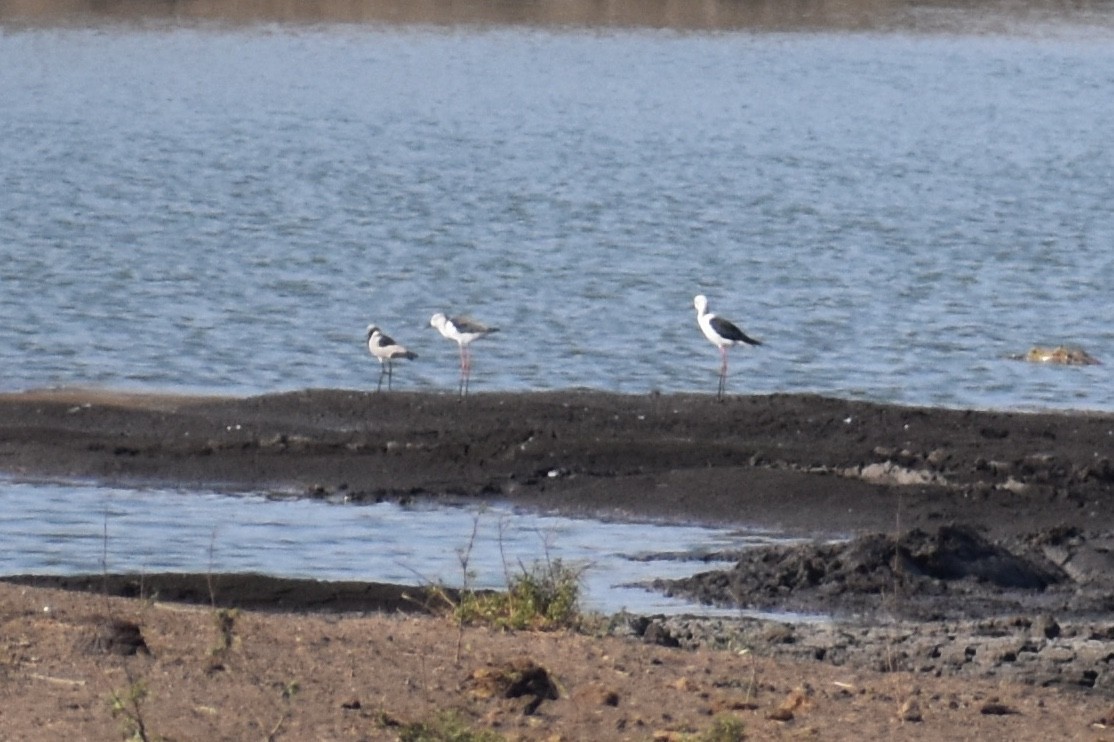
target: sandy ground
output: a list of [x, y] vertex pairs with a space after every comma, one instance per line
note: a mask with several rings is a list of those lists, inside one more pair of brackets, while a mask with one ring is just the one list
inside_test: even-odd
[[[897, 407], [798, 395], [760, 397], [628, 396], [586, 392], [452, 396], [314, 390], [244, 399], [196, 398], [73, 390], [0, 395], [0, 468], [11, 475], [260, 490], [362, 501], [424, 497], [485, 498], [576, 513], [764, 526], [816, 538], [797, 548], [735, 554], [737, 566], [658, 587], [724, 605], [822, 612], [835, 618], [818, 623], [625, 616], [598, 620], [587, 633], [502, 632], [457, 626], [450, 617], [411, 612], [428, 601], [400, 597], [407, 587], [273, 582], [249, 576], [144, 577], [79, 577], [69, 585], [92, 592], [58, 591], [39, 577], [0, 585], [1, 669], [0, 739], [113, 738], [136, 720], [110, 712], [109, 696], [142, 685], [148, 696], [128, 712], [165, 739], [391, 739], [449, 709], [467, 726], [530, 739], [638, 739], [703, 732], [730, 717], [755, 737], [982, 739], [1105, 738], [1113, 685], [1114, 621], [1110, 621], [1114, 418], [1110, 415], [997, 413]], [[218, 628], [221, 606], [239, 606], [229, 630]], [[118, 655], [139, 635], [150, 654]], [[125, 641], [113, 639], [112, 621], [126, 622]]]
[[[246, 611], [234, 616], [229, 629], [222, 630], [213, 609], [0, 584], [0, 740], [103, 740], [127, 738], [141, 721], [149, 739], [204, 740], [287, 739], [398, 739], [417, 722], [434, 723], [444, 712], [453, 712], [459, 725], [519, 740], [683, 739], [731, 719], [741, 724], [750, 739], [1111, 739], [1105, 727], [1112, 708], [1108, 698], [987, 679], [964, 680], [761, 657], [735, 651], [673, 649], [620, 638], [566, 633], [504, 633], [482, 628], [459, 629], [450, 619], [405, 615], [307, 614]], [[126, 699], [135, 687], [147, 691], [142, 701], [123, 704], [128, 714], [112, 714], [112, 695]], [[123, 655], [142, 638], [146, 651]]]

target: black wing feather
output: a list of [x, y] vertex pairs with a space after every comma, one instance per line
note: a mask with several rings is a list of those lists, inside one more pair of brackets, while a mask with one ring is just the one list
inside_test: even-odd
[[729, 321], [718, 316], [714, 316], [710, 318], [710, 324], [714, 331], [722, 337], [735, 342], [741, 342], [753, 345], [761, 345], [761, 342], [748, 336], [734, 324]]
[[466, 316], [461, 315], [456, 317], [450, 318], [450, 322], [455, 326], [458, 332], [467, 333], [488, 333], [497, 332], [499, 328], [489, 327]]

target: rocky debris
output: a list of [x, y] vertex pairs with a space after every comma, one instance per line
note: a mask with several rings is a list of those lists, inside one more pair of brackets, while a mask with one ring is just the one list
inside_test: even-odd
[[656, 626], [684, 649], [707, 647], [770, 657], [787, 657], [886, 672], [903, 671], [935, 676], [992, 677], [1041, 686], [1090, 689], [1114, 696], [1114, 620], [1057, 624], [1060, 633], [1049, 638], [1045, 621], [1024, 616], [1007, 616], [995, 619], [934, 622], [890, 621], [816, 621], [784, 623], [757, 618], [709, 618], [656, 616], [648, 621], [616, 621], [612, 633], [635, 636], [640, 626]]
[[[768, 656], [785, 656], [874, 669], [955, 676], [991, 676], [1038, 685], [1094, 689], [1114, 696], [1114, 600], [1114, 534], [1061, 526], [993, 543], [973, 528], [945, 526], [930, 532], [915, 529], [897, 537], [875, 533], [844, 542], [756, 548], [741, 554], [736, 566], [679, 580], [659, 580], [653, 584], [663, 591], [741, 610], [738, 618], [646, 617], [619, 623], [615, 629], [661, 645], [688, 648], [707, 646]], [[755, 610], [784, 612], [783, 621], [745, 615]], [[903, 722], [915, 720], [915, 708], [898, 713]]]
[[858, 477], [864, 481], [874, 484], [895, 485], [899, 486], [932, 484], [946, 487], [948, 483], [945, 477], [939, 473], [924, 469], [915, 469], [898, 465], [891, 461], [869, 464], [864, 466], [845, 469], [842, 473], [846, 476]]
[[646, 617], [639, 617], [635, 619], [634, 631], [645, 643], [668, 647], [679, 647], [680, 643], [669, 631], [660, 620], [656, 620]]

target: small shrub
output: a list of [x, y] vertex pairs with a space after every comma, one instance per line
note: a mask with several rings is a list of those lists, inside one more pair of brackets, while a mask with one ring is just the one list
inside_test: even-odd
[[235, 622], [239, 615], [239, 609], [222, 608], [215, 610], [212, 615], [214, 624], [217, 631], [217, 641], [210, 651], [210, 655], [217, 656], [225, 653], [233, 647], [236, 639], [235, 630]]
[[113, 691], [110, 696], [109, 701], [112, 717], [121, 719], [122, 729], [125, 739], [131, 741], [148, 742], [152, 739], [147, 731], [143, 713], [143, 705], [148, 695], [146, 684], [141, 680], [136, 680], [123, 691]]
[[440, 713], [430, 721], [405, 724], [393, 723], [399, 742], [502, 742], [503, 737], [491, 731], [472, 729], [454, 713], [446, 711]]
[[531, 629], [546, 630], [575, 627], [579, 619], [580, 571], [564, 565], [560, 559], [537, 564], [511, 578], [506, 592], [493, 593], [464, 591], [456, 608], [457, 618], [463, 623], [483, 623], [511, 630]]
[[740, 742], [746, 738], [745, 731], [745, 726], [742, 720], [732, 716], [718, 716], [713, 722], [712, 726], [697, 738], [698, 742]]

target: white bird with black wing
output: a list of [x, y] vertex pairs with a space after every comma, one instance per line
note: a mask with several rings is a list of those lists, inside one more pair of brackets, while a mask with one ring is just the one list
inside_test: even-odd
[[729, 347], [739, 344], [758, 346], [761, 342], [748, 336], [733, 323], [708, 311], [708, 299], [702, 294], [694, 297], [694, 303], [697, 313], [698, 324], [705, 337], [720, 350], [722, 362], [720, 372], [718, 391], [718, 398], [722, 399], [724, 394], [728, 364], [727, 351]]
[[376, 390], [380, 392], [384, 373], [387, 377], [389, 391], [391, 388], [391, 382], [393, 374], [393, 361], [397, 359], [404, 359], [411, 360], [416, 359], [417, 355], [398, 343], [393, 339], [385, 334], [375, 325], [368, 325], [367, 330], [367, 346], [370, 354], [378, 360], [381, 366], [381, 372]]
[[469, 345], [476, 340], [499, 330], [499, 328], [486, 326], [467, 317], [460, 316], [450, 318], [439, 312], [431, 317], [430, 326], [438, 330], [443, 337], [454, 341], [458, 344], [460, 353], [460, 370], [461, 374], [459, 392], [462, 396], [467, 394], [471, 368]]

